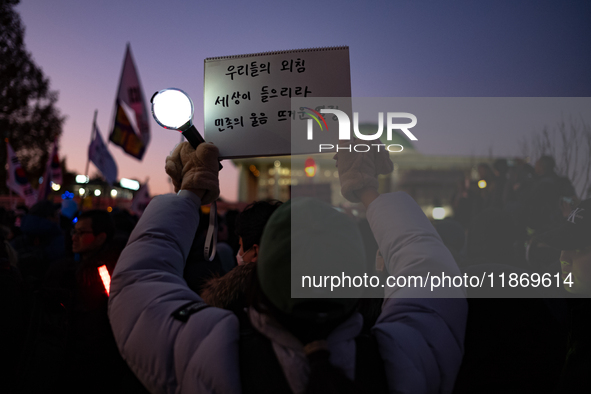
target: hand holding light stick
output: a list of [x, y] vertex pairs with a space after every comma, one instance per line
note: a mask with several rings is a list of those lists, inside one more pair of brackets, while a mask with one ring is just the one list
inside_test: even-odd
[[[199, 133], [192, 123], [194, 109], [192, 101], [188, 95], [180, 89], [172, 88], [168, 88], [155, 93], [150, 100], [152, 104], [152, 113], [154, 118], [158, 124], [167, 129], [172, 129], [181, 131], [184, 136], [195, 150], [199, 144], [206, 142]], [[210, 217], [210, 221], [204, 248], [204, 258], [212, 262], [216, 254], [217, 234], [217, 210], [216, 203], [214, 200], [211, 205]], [[218, 169], [222, 169], [221, 162]]]

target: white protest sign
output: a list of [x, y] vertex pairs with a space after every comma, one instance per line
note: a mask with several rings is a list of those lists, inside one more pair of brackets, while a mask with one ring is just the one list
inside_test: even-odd
[[291, 154], [291, 120], [307, 115], [298, 108], [291, 108], [291, 98], [302, 97], [351, 97], [349, 50], [347, 46], [341, 47], [306, 49], [212, 58], [205, 59], [204, 71], [204, 106], [205, 140], [214, 143], [220, 150], [220, 157], [227, 158], [285, 155]]

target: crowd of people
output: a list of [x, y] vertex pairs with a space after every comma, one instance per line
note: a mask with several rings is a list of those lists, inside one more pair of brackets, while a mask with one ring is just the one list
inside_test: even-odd
[[[357, 221], [314, 199], [254, 202], [241, 211], [228, 211], [219, 217], [217, 254], [211, 261], [203, 256], [208, 220], [201, 207], [219, 197], [217, 148], [207, 143], [195, 149], [183, 142], [167, 157], [166, 169], [178, 193], [155, 197], [140, 218], [125, 211], [79, 210], [73, 200], [64, 200], [61, 205], [46, 201], [13, 211], [0, 208], [1, 339], [0, 391], [10, 393], [40, 393], [251, 392], [255, 393], [406, 392], [410, 393], [589, 392], [591, 308], [587, 299], [591, 294], [591, 200], [579, 201], [569, 180], [556, 174], [554, 159], [544, 155], [533, 167], [521, 160], [478, 165], [479, 178], [487, 187], [471, 182], [462, 185], [454, 200], [454, 217], [431, 223], [411, 197], [403, 193], [378, 194], [377, 175], [393, 170], [384, 152], [339, 153], [338, 166], [343, 196], [366, 207], [366, 219]], [[331, 298], [326, 289], [317, 289], [315, 297], [291, 298], [293, 268], [304, 263], [377, 275], [420, 276], [443, 271], [450, 275], [493, 273], [562, 273], [562, 280], [570, 274], [575, 284], [544, 293], [533, 288], [503, 289], [492, 297], [482, 288], [456, 288], [437, 291], [399, 287], [386, 290], [384, 297], [363, 298], [361, 293], [345, 298]]]
[[591, 369], [591, 343], [586, 332], [591, 326], [591, 305], [586, 300], [591, 294], [587, 289], [591, 279], [583, 266], [591, 266], [591, 200], [580, 201], [569, 179], [556, 173], [556, 164], [552, 156], [541, 156], [533, 166], [520, 159], [512, 161], [497, 159], [491, 167], [485, 163], [478, 165], [478, 180], [469, 182], [459, 190], [454, 200], [454, 217], [433, 223], [464, 274], [481, 276], [485, 273], [498, 276], [516, 274], [518, 278], [560, 277], [560, 282], [545, 286], [522, 282], [514, 286], [486, 283], [484, 288], [468, 288], [469, 316], [467, 327], [464, 359], [455, 387], [455, 392], [588, 392], [590, 382], [582, 371]]

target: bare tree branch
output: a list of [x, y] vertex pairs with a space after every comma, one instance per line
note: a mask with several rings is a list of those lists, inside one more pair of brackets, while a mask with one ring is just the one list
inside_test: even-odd
[[[563, 120], [557, 124], [554, 128], [545, 127], [540, 131], [534, 134], [529, 141], [522, 141], [522, 151], [525, 156], [529, 155], [534, 161], [545, 155], [551, 156], [555, 159], [556, 165], [556, 172], [560, 175], [569, 178], [575, 188], [577, 194], [585, 198], [589, 193], [589, 189], [591, 185], [591, 127], [583, 119], [576, 121], [572, 118], [567, 121]], [[529, 148], [531, 144], [531, 153]]]

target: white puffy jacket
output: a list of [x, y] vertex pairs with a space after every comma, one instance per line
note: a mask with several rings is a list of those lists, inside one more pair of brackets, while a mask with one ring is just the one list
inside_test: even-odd
[[[154, 198], [142, 216], [118, 262], [112, 277], [109, 305], [109, 317], [120, 352], [139, 379], [153, 393], [241, 393], [238, 351], [239, 329], [238, 319], [231, 312], [211, 307], [203, 309], [191, 316], [187, 322], [178, 321], [170, 315], [189, 301], [201, 301], [200, 297], [189, 289], [182, 276], [185, 262], [198, 226], [200, 199], [190, 191], [182, 191], [177, 195], [163, 195]], [[467, 315], [467, 301], [462, 298], [463, 290], [458, 289], [444, 295], [457, 298], [415, 298], [435, 295], [428, 289], [407, 288], [394, 289], [394, 298], [385, 300], [381, 314], [372, 331], [377, 339], [385, 365], [389, 388], [392, 393], [451, 393], [462, 358], [464, 333]], [[457, 266], [435, 230], [416, 203], [405, 193], [383, 194], [368, 206], [367, 217], [391, 276], [426, 275], [444, 271], [448, 275], [460, 275]], [[362, 323], [353, 318], [354, 324], [339, 328], [342, 333], [329, 342], [331, 353], [340, 355], [339, 360], [355, 360], [354, 339]]]

